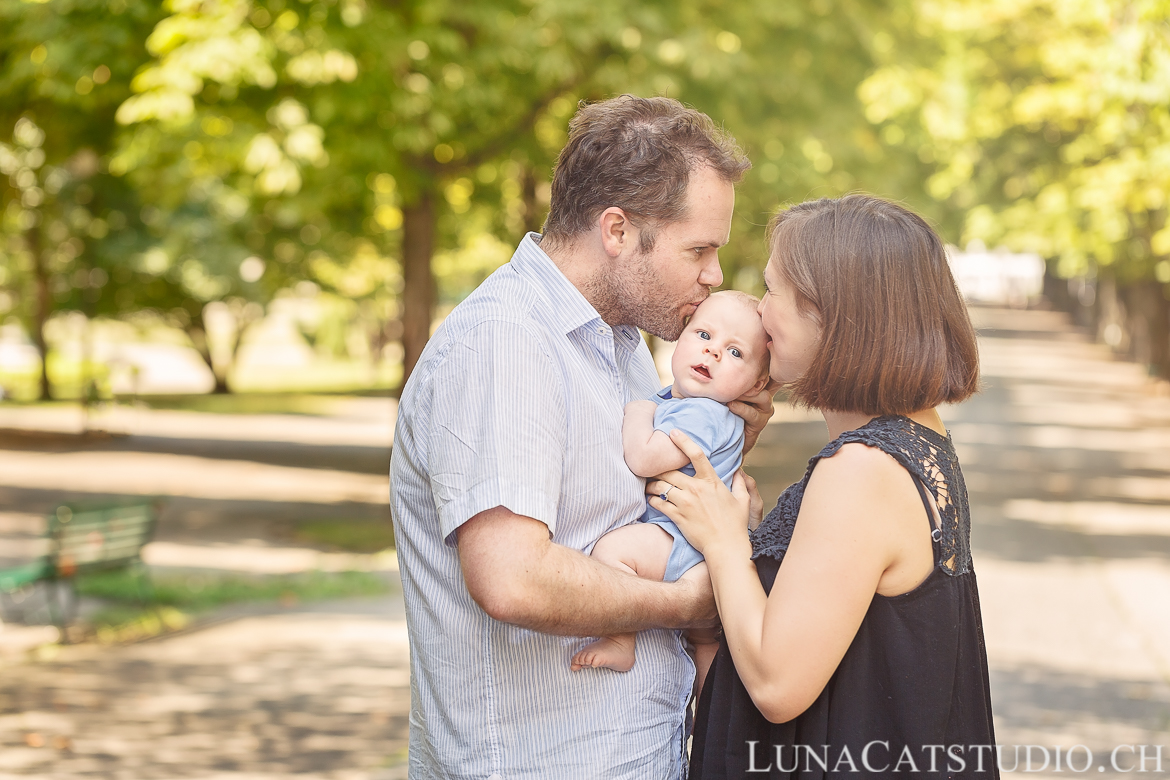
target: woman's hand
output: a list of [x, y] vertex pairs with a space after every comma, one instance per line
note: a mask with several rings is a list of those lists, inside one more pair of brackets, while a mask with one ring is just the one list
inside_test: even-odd
[[[647, 484], [650, 505], [674, 521], [692, 545], [707, 557], [714, 548], [728, 546], [746, 558], [750, 556], [750, 543], [747, 532], [753, 502], [744, 473], [738, 472], [733, 482], [733, 491], [728, 491], [702, 450], [679, 430], [670, 433], [671, 441], [690, 458], [696, 472], [694, 478], [677, 471], [664, 473]], [[660, 497], [664, 492], [667, 496], [666, 501]]]

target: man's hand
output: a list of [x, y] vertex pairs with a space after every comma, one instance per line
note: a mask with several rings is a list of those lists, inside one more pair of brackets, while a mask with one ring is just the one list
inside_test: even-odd
[[775, 411], [773, 397], [780, 387], [780, 383], [770, 379], [764, 388], [756, 393], [746, 394], [740, 398], [729, 403], [728, 408], [735, 414], [743, 419], [745, 424], [744, 431], [745, 438], [744, 453], [750, 451], [755, 445], [759, 436]]
[[757, 484], [754, 478], [747, 474], [742, 468], [737, 471], [736, 479], [742, 478], [750, 499], [748, 529], [754, 531], [762, 520], [764, 515], [764, 502], [759, 492]]

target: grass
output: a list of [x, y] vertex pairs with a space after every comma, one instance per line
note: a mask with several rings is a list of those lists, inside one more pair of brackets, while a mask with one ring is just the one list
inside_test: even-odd
[[312, 416], [327, 415], [330, 410], [331, 396], [320, 394], [262, 392], [258, 393], [200, 394], [139, 396], [138, 401], [153, 409], [190, 411], [220, 414], [287, 414]]
[[[156, 408], [174, 408], [227, 413], [259, 413], [270, 411], [289, 413], [323, 414], [315, 400], [332, 395], [362, 395], [389, 396], [400, 383], [402, 373], [400, 364], [381, 363], [373, 372], [365, 361], [319, 359], [307, 366], [292, 368], [239, 366], [228, 379], [233, 393], [226, 394], [140, 395], [133, 398]], [[98, 395], [104, 402], [112, 399], [108, 366], [95, 363], [86, 373], [79, 361], [63, 357], [51, 351], [49, 362], [50, 393], [55, 400], [80, 400], [83, 378], [88, 375], [96, 380]], [[0, 369], [0, 384], [9, 400], [26, 403], [35, 402], [39, 378], [38, 368], [34, 370]], [[291, 399], [288, 409], [271, 409], [264, 401]], [[129, 400], [129, 395], [118, 395], [117, 400]], [[232, 398], [253, 399], [234, 403]]]
[[78, 577], [79, 594], [103, 599], [108, 603], [89, 619], [98, 642], [108, 643], [132, 641], [183, 628], [200, 615], [229, 604], [274, 602], [289, 606], [304, 602], [353, 597], [382, 595], [390, 591], [386, 580], [377, 574], [368, 572], [312, 572], [294, 575], [270, 576], [227, 575], [215, 573], [170, 574], [152, 577], [148, 587], [144, 588], [137, 574], [124, 570]]
[[297, 525], [294, 535], [297, 540], [305, 543], [330, 547], [343, 551], [359, 553], [377, 553], [394, 547], [393, 526], [387, 522], [359, 521], [337, 519], [302, 522]]
[[[316, 417], [335, 415], [348, 398], [392, 398], [394, 393], [386, 389], [366, 389], [360, 391], [339, 393], [263, 392], [236, 392], [225, 394], [179, 394], [131, 396], [119, 396], [114, 399], [103, 398], [94, 406], [95, 412], [100, 412], [103, 404], [137, 404], [152, 409], [221, 414], [238, 414], [245, 415], [268, 414], [297, 415]], [[28, 393], [7, 396], [2, 402], [4, 406], [35, 407], [62, 407], [77, 408], [77, 399], [58, 396], [49, 401], [37, 401], [32, 396], [31, 387]], [[0, 375], [0, 387], [11, 388]], [[59, 388], [55, 386], [54, 391], [59, 393]]]

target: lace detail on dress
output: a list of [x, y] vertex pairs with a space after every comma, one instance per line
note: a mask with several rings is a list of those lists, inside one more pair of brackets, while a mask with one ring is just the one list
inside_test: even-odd
[[810, 460], [803, 479], [790, 486], [780, 497], [776, 506], [764, 519], [752, 534], [753, 558], [765, 556], [781, 561], [789, 545], [809, 478], [819, 459], [833, 456], [844, 444], [856, 442], [880, 449], [893, 457], [926, 488], [941, 519], [938, 563], [946, 573], [954, 575], [967, 573], [971, 568], [969, 511], [966, 488], [950, 436], [945, 437], [902, 416], [883, 416], [875, 419], [858, 429], [846, 432], [830, 443]]

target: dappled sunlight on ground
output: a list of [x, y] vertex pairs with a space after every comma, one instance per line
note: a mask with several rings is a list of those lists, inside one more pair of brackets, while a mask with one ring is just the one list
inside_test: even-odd
[[[1170, 439], [1168, 388], [1089, 341], [1055, 312], [977, 309], [986, 388], [968, 403], [941, 409], [962, 461], [971, 497], [974, 552], [982, 598], [999, 744], [1086, 745], [1099, 755], [1117, 744], [1166, 744], [1170, 726]], [[392, 780], [403, 778], [409, 694], [408, 645], [400, 595], [326, 604], [246, 604], [170, 636], [125, 647], [78, 646], [44, 650], [38, 662], [0, 660], [0, 778], [25, 776], [161, 778]], [[395, 408], [393, 399], [311, 397], [281, 400], [280, 414], [226, 413], [208, 396], [206, 411], [120, 407], [90, 420], [111, 434], [80, 438], [83, 420], [75, 406], [0, 408], [0, 554], [8, 563], [43, 550], [44, 513], [66, 498], [159, 494], [167, 498], [156, 537], [143, 556], [160, 575], [199, 572], [274, 574], [311, 570], [367, 570], [396, 581], [393, 554], [345, 552], [302, 533], [307, 527], [389, 525], [387, 471]], [[781, 404], [747, 464], [769, 502], [797, 478], [828, 437], [820, 415]], [[2, 628], [0, 642], [43, 644], [54, 630]]]

